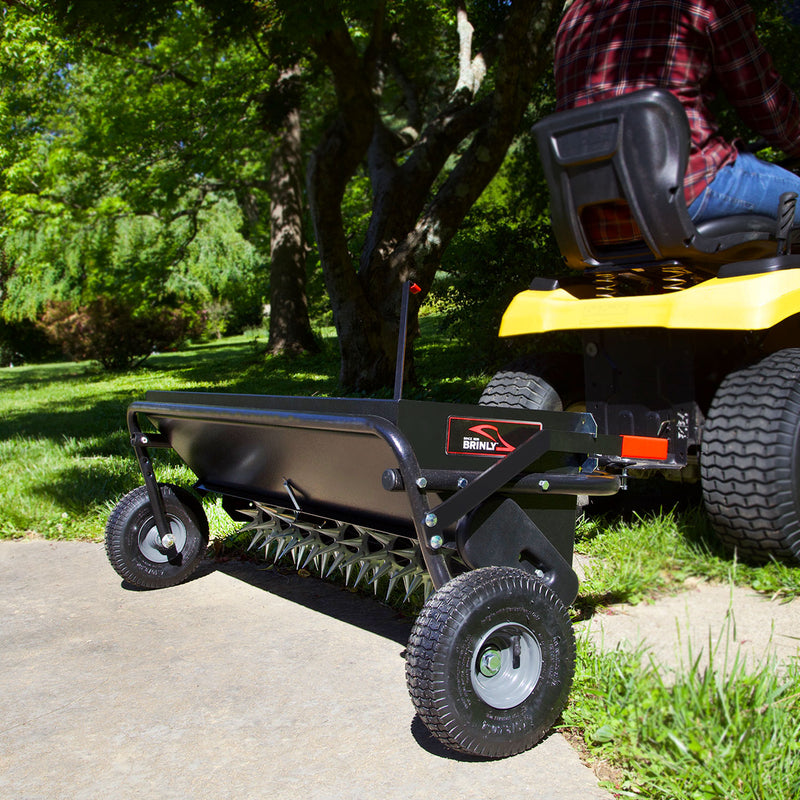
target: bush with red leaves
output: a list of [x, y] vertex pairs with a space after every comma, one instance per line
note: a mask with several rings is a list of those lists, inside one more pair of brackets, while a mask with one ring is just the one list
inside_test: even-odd
[[59, 345], [70, 359], [77, 360], [97, 360], [108, 370], [123, 370], [140, 364], [155, 351], [171, 349], [179, 345], [189, 336], [197, 333], [193, 317], [177, 308], [157, 307], [136, 313], [123, 302], [106, 296], [101, 296], [85, 305], [77, 306], [67, 301], [54, 301], [49, 303], [38, 323], [51, 341]]

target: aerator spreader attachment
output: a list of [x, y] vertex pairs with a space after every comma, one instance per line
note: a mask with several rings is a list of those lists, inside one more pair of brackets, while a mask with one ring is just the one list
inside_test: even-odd
[[291, 552], [297, 567], [314, 567], [323, 577], [341, 570], [348, 582], [371, 584], [387, 596], [423, 591], [427, 598], [413, 628], [407, 650], [407, 684], [419, 716], [438, 740], [455, 751], [492, 757], [508, 756], [531, 747], [544, 735], [564, 708], [574, 669], [575, 643], [567, 608], [577, 595], [578, 579], [571, 566], [577, 495], [610, 495], [620, 490], [621, 477], [599, 469], [605, 460], [648, 468], [667, 458], [666, 439], [600, 435], [590, 414], [506, 409], [407, 401], [152, 392], [129, 408], [127, 424], [146, 484], [123, 498], [111, 514], [105, 535], [109, 560], [123, 578], [140, 587], [157, 588], [174, 585], [191, 575], [207, 548], [208, 526], [201, 504], [186, 489], [158, 483], [149, 457], [153, 448], [172, 448], [197, 475], [196, 492], [222, 494], [224, 510], [253, 533], [253, 543], [275, 560]]

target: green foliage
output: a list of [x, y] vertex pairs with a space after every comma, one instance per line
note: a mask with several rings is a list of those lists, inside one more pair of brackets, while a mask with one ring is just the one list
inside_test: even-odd
[[173, 349], [181, 344], [192, 331], [192, 318], [181, 310], [169, 307], [152, 307], [136, 316], [122, 300], [101, 295], [86, 305], [75, 308], [68, 301], [52, 302], [45, 309], [40, 324], [50, 340], [59, 345], [71, 360], [83, 360], [90, 359], [98, 361], [107, 369], [126, 369], [141, 363], [157, 350]]
[[535, 214], [525, 201], [524, 186], [531, 180], [544, 180], [538, 174], [532, 179], [530, 165], [520, 166], [520, 157], [512, 155], [495, 181], [489, 186], [468, 216], [443, 257], [441, 270], [433, 287], [430, 303], [443, 314], [447, 329], [466, 345], [487, 366], [511, 358], [513, 354], [508, 343], [498, 339], [497, 333], [503, 313], [515, 294], [528, 288], [534, 277], [559, 275], [563, 270], [562, 262], [551, 233], [549, 218], [542, 210]]
[[617, 773], [610, 787], [619, 797], [646, 797], [652, 800], [718, 800], [725, 797], [740, 800], [784, 800], [800, 793], [800, 664], [795, 660], [783, 666], [771, 661], [755, 669], [736, 654], [731, 654], [732, 632], [728, 630], [715, 648], [709, 644], [709, 666], [700, 667], [700, 657], [689, 652], [688, 661], [672, 674], [652, 662], [645, 662], [642, 653], [618, 649], [610, 653], [599, 653], [586, 640], [580, 644], [570, 703], [563, 717], [565, 727], [578, 731], [591, 757], [611, 765]]
[[[257, 226], [246, 226], [237, 200], [244, 181], [263, 174], [270, 150], [252, 132], [259, 125], [253, 97], [264, 75], [255, 76], [252, 51], [232, 48], [223, 53], [207, 45], [211, 23], [193, 3], [180, 4], [179, 12], [152, 31], [153, 39], [119, 55], [107, 46], [64, 37], [45, 11], [46, 3], [34, 3], [35, 16], [8, 9], [0, 22], [5, 46], [0, 52], [0, 70], [13, 81], [0, 81], [0, 139], [7, 144], [0, 154], [0, 216], [4, 222], [2, 237], [7, 266], [0, 289], [1, 313], [6, 320], [36, 319], [49, 301], [67, 301], [84, 306], [103, 296], [115, 296], [138, 315], [172, 298], [193, 313], [225, 308], [221, 333], [260, 323], [267, 290], [267, 259], [257, 253], [265, 238]], [[249, 204], [258, 203], [258, 189], [245, 191]], [[238, 118], [241, 127], [231, 129], [229, 119]], [[232, 147], [240, 158], [227, 158]]]

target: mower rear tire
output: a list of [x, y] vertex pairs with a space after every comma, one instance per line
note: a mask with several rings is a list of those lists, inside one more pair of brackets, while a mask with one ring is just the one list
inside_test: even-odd
[[743, 559], [755, 562], [766, 562], [773, 558], [800, 560], [800, 349], [786, 349], [774, 353], [757, 363], [728, 375], [719, 386], [706, 419], [701, 444], [701, 474], [705, 506], [713, 528], [724, 545]]
[[583, 369], [581, 357], [575, 353], [549, 352], [523, 357], [511, 363], [492, 378], [485, 388], [479, 400], [479, 405], [532, 410], [561, 411], [583, 403]]

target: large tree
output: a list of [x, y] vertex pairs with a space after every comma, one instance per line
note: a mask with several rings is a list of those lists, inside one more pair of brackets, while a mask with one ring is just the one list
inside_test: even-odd
[[[388, 383], [393, 372], [402, 282], [414, 279], [422, 288], [421, 301], [429, 289], [443, 253], [474, 202], [498, 170], [515, 135], [537, 79], [550, 63], [550, 42], [561, 3], [554, 0], [514, 2], [475, 3], [472, 7], [481, 20], [479, 48], [474, 45], [474, 31], [465, 6], [458, 3], [451, 35], [459, 44], [449, 52], [453, 68], [435, 75], [420, 67], [425, 55], [411, 48], [436, 46], [414, 29], [414, 13], [402, 18], [388, 14], [386, 3], [374, 3], [374, 15], [364, 43], [358, 48], [346, 19], [338, 10], [327, 15], [325, 29], [310, 39], [313, 52], [329, 68], [336, 91], [335, 115], [314, 152], [308, 172], [309, 197], [319, 249], [342, 350], [341, 382], [345, 387], [366, 390]], [[345, 187], [365, 161], [372, 184], [372, 213], [364, 246], [357, 258], [348, 251], [340, 209]], [[412, 305], [411, 338], [415, 335], [417, 305]], [[441, 74], [450, 79], [450, 86], [443, 85]], [[391, 117], [386, 108], [394, 103]]]
[[[267, 289], [267, 262], [273, 271], [270, 345], [275, 351], [315, 348], [303, 292], [307, 252], [301, 234], [304, 226], [301, 156], [286, 157], [299, 143], [298, 107], [274, 102], [276, 94], [300, 102], [300, 93], [264, 92], [265, 85], [286, 83], [265, 53], [251, 41], [231, 41], [212, 35], [210, 17], [196, 3], [175, 4], [172, 14], [142, 23], [141, 36], [98, 37], [53, 20], [42, 2], [0, 12], [7, 59], [0, 57], [7, 111], [0, 121], [8, 146], [2, 156], [2, 209], [14, 217], [6, 227], [14, 239], [19, 293], [6, 304], [6, 312], [31, 316], [48, 299], [61, 296], [83, 301], [100, 292], [139, 295], [141, 304], [157, 301], [145, 287], [215, 310], [224, 306], [236, 311], [259, 308]], [[241, 212], [230, 206], [235, 198]]]
[[[307, 174], [307, 190], [315, 237], [341, 347], [341, 385], [346, 390], [371, 391], [392, 382], [402, 282], [413, 278], [424, 290], [411, 307], [410, 337], [415, 337], [418, 306], [430, 288], [441, 257], [466, 214], [497, 171], [516, 133], [537, 78], [549, 67], [552, 35], [562, 3], [558, 0], [407, 0], [403, 3], [378, 0], [196, 0], [212, 17], [217, 41], [252, 40], [273, 64], [261, 68], [265, 92], [273, 85], [275, 75], [305, 60], [303, 82], [313, 82], [317, 111], [326, 121], [317, 135]], [[108, 37], [136, 42], [155, 35], [187, 2], [167, 3], [150, 0], [38, 0], [75, 32], [101, 45]], [[366, 171], [370, 183], [369, 223], [359, 237], [348, 230], [343, 209], [349, 189]], [[329, 91], [317, 81], [327, 75]]]

